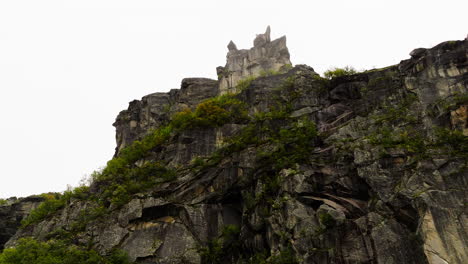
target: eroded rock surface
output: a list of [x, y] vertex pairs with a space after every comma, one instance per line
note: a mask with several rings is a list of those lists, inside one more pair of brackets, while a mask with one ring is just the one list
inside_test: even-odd
[[286, 37], [284, 36], [275, 40], [271, 41], [270, 36], [270, 28], [269, 25], [265, 33], [257, 35], [254, 41], [254, 47], [248, 50], [244, 49], [238, 50], [233, 41], [229, 42], [226, 66], [217, 68], [220, 83], [219, 84], [221, 94], [236, 91], [236, 86], [238, 82], [249, 77], [255, 77], [273, 72], [285, 71], [291, 64], [289, 52], [286, 43]]
[[30, 212], [38, 206], [38, 205], [45, 199], [39, 196], [32, 196], [28, 197], [19, 199], [15, 197], [9, 199], [5, 201], [5, 204], [0, 205], [0, 251], [4, 248], [5, 243], [16, 233], [21, 223], [21, 220], [28, 216]]
[[[104, 255], [116, 248], [124, 249], [135, 263], [214, 263], [241, 263], [250, 259], [267, 259], [273, 263], [441, 263], [460, 264], [468, 262], [467, 241], [467, 156], [466, 119], [468, 80], [467, 40], [445, 42], [431, 49], [417, 49], [411, 53], [411, 58], [393, 66], [328, 80], [321, 78], [311, 67], [299, 65], [284, 73], [255, 78], [244, 90], [233, 96], [246, 104], [250, 121], [225, 124], [221, 126], [188, 129], [171, 135], [168, 141], [154, 149], [134, 166], [155, 160], [177, 170], [177, 178], [132, 195], [131, 200], [123, 206], [108, 205], [106, 217], [87, 222], [83, 231], [74, 235], [79, 244], [93, 241], [93, 247]], [[131, 102], [128, 110], [122, 111], [117, 118], [117, 158], [123, 148], [140, 139], [151, 130], [167, 123], [173, 114], [187, 108], [194, 109], [199, 102], [223, 92], [223, 76], [220, 82], [206, 79], [184, 79], [181, 89], [146, 96], [140, 101]], [[7, 246], [14, 246], [18, 239], [27, 236], [46, 239], [59, 230], [70, 230], [82, 212], [91, 212], [96, 205], [93, 201], [75, 199], [44, 221], [20, 230], [8, 241]], [[255, 39], [254, 51], [238, 50], [232, 42], [229, 46], [233, 69], [239, 78], [256, 73], [244, 71], [249, 64], [236, 63], [236, 58], [273, 49], [284, 50], [281, 41], [270, 41], [269, 30]], [[313, 130], [303, 134], [293, 134], [308, 125], [307, 121], [316, 124], [317, 136], [307, 140]], [[228, 141], [250, 129], [258, 129], [241, 140]], [[225, 246], [221, 252], [214, 251], [214, 245]], [[287, 63], [285, 54], [278, 65]], [[230, 144], [229, 152], [219, 150]], [[202, 158], [201, 165], [193, 161]], [[99, 185], [90, 189], [99, 191]]]

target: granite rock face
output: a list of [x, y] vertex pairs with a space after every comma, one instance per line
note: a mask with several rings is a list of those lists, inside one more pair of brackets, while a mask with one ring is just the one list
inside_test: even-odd
[[[444, 42], [430, 49], [417, 49], [411, 53], [411, 58], [393, 66], [327, 80], [320, 77], [310, 66], [298, 65], [286, 72], [256, 78], [243, 90], [231, 96], [245, 103], [250, 121], [189, 129], [173, 134], [163, 145], [151, 150], [144, 160], [137, 161], [135, 166], [153, 160], [177, 170], [177, 178], [132, 195], [131, 200], [120, 207], [109, 205], [109, 213], [102, 219], [87, 222], [84, 230], [74, 238], [79, 243], [93, 242], [93, 248], [104, 255], [116, 248], [125, 250], [135, 263], [248, 263], [266, 258], [271, 263], [399, 263], [462, 264], [468, 261], [467, 241], [467, 148], [468, 40]], [[223, 92], [222, 78], [218, 81], [206, 79], [183, 79], [180, 90], [148, 95], [141, 100], [131, 102], [128, 109], [120, 113], [115, 124], [117, 132], [117, 158], [123, 148], [144, 137], [149, 131], [167, 123], [173, 114], [186, 109], [193, 109], [202, 101]], [[81, 213], [96, 207], [93, 201], [75, 199], [53, 215], [39, 223], [17, 231], [5, 245], [13, 247], [19, 238], [27, 236], [45, 239], [58, 230], [69, 230]], [[268, 32], [256, 37], [254, 49], [271, 45]], [[313, 121], [319, 134], [307, 141], [314, 132], [294, 133], [308, 126]], [[238, 51], [233, 42], [229, 49], [231, 53], [252, 51]], [[238, 136], [250, 132], [253, 127], [255, 132], [240, 140]], [[228, 143], [230, 152], [222, 151]], [[197, 158], [205, 162], [196, 166]], [[220, 244], [223, 250], [215, 251]]]
[[113, 124], [116, 128], [116, 139], [117, 143], [116, 152], [117, 156], [119, 151], [131, 143], [145, 135], [148, 131], [161, 125], [169, 119], [173, 114], [186, 109], [192, 109], [198, 104], [204, 100], [218, 95], [218, 81], [205, 78], [186, 78], [182, 80], [180, 89], [173, 89], [167, 93], [155, 93], [144, 96], [141, 100], [135, 100], [130, 103], [128, 109], [120, 112], [116, 119], [115, 123]]
[[18, 199], [15, 197], [6, 200], [5, 204], [0, 205], [0, 251], [4, 249], [4, 244], [16, 233], [21, 223], [21, 220], [28, 216], [31, 211], [37, 207], [40, 203], [44, 201], [44, 198], [37, 196], [29, 196], [31, 197], [22, 198]]
[[236, 92], [236, 86], [238, 82], [249, 77], [255, 77], [272, 72], [286, 71], [284, 70], [291, 65], [289, 52], [286, 43], [286, 37], [284, 36], [275, 40], [271, 41], [270, 36], [270, 28], [269, 25], [265, 33], [257, 35], [254, 41], [254, 47], [248, 50], [238, 50], [235, 44], [231, 41], [228, 46], [227, 61], [225, 67], [218, 67], [217, 71], [219, 78], [220, 93]]

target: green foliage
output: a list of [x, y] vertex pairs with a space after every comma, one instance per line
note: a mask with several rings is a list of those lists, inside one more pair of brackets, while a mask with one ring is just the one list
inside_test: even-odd
[[114, 176], [123, 173], [133, 165], [137, 161], [147, 156], [150, 151], [168, 140], [173, 130], [173, 126], [170, 124], [154, 130], [144, 137], [143, 139], [134, 141], [132, 144], [121, 150], [119, 156], [113, 159], [108, 162], [106, 167], [101, 174], [96, 177], [97, 180], [102, 180], [108, 176]]
[[283, 82], [279, 88], [281, 89], [279, 90], [293, 89], [296, 81], [296, 76], [289, 76], [283, 80]]
[[206, 100], [198, 105], [194, 111], [187, 109], [174, 115], [172, 119], [171, 124], [175, 129], [180, 130], [192, 129], [202, 127], [218, 127], [228, 123], [244, 122], [247, 118], [247, 112], [244, 103], [228, 94]]
[[468, 138], [461, 131], [438, 127], [434, 128], [435, 134], [434, 140], [431, 140], [421, 133], [422, 131], [414, 127], [408, 127], [396, 131], [387, 126], [382, 126], [368, 136], [369, 142], [374, 145], [382, 146], [384, 149], [397, 148], [402, 149], [413, 155], [418, 159], [433, 157], [440, 155], [448, 156], [454, 158], [468, 158]]
[[[434, 139], [427, 138], [419, 128], [414, 125], [419, 123], [418, 117], [408, 109], [417, 101], [417, 96], [413, 94], [407, 94], [398, 104], [384, 103], [380, 113], [370, 116], [378, 127], [371, 133], [367, 137], [372, 145], [381, 145], [384, 149], [395, 148], [403, 149], [417, 157], [418, 159], [425, 158], [436, 155], [447, 155], [453, 157], [467, 157], [468, 149], [468, 139], [461, 131], [438, 127], [434, 128]], [[445, 100], [436, 102], [443, 111], [448, 111], [448, 109], [453, 107], [454, 102], [458, 103], [466, 99], [460, 95], [457, 99], [452, 98], [450, 102]], [[393, 128], [391, 123], [401, 125], [404, 127]]]
[[289, 247], [285, 249], [279, 252], [280, 253], [271, 257], [267, 260], [266, 264], [298, 264], [299, 262], [295, 256], [295, 255], [291, 247]]
[[[157, 184], [175, 179], [177, 173], [173, 170], [168, 168], [157, 162], [147, 162], [140, 166], [132, 166], [128, 163], [124, 166], [120, 166], [117, 171], [103, 169], [102, 175], [95, 180], [102, 186], [99, 196], [99, 201], [107, 201], [118, 206], [123, 205], [131, 200], [133, 194], [147, 190], [152, 187], [156, 186]], [[122, 161], [122, 159], [117, 158], [113, 160], [117, 160]]]
[[172, 124], [168, 124], [152, 131], [140, 140], [136, 140], [132, 144], [121, 150], [119, 156], [114, 158], [108, 162], [106, 168], [101, 172], [93, 174], [94, 182], [101, 187], [100, 193], [94, 198], [100, 202], [110, 202], [118, 206], [120, 206], [131, 200], [132, 194], [143, 191], [154, 186], [159, 183], [175, 179], [175, 172], [159, 163], [146, 163], [141, 166], [136, 166], [134, 163], [148, 156], [153, 149], [167, 141], [170, 137], [174, 129]]
[[82, 186], [66, 191], [62, 194], [58, 193], [49, 193], [40, 195], [45, 199], [36, 209], [33, 209], [27, 217], [21, 221], [21, 228], [24, 228], [32, 224], [38, 223], [55, 214], [59, 210], [63, 208], [71, 199], [81, 199], [79, 200], [87, 199], [90, 195], [89, 191], [89, 187], [85, 186]]
[[293, 65], [291, 64], [286, 64], [284, 65], [280, 68], [281, 73], [282, 72], [287, 72], [292, 69], [293, 69]]
[[408, 94], [403, 94], [401, 98], [396, 102], [392, 102], [390, 99], [382, 104], [381, 108], [378, 114], [374, 114], [369, 117], [374, 120], [376, 127], [373, 132], [366, 137], [371, 144], [380, 146], [384, 148], [383, 156], [387, 155], [386, 149], [396, 148], [405, 150], [408, 153], [419, 159], [427, 157], [428, 146], [426, 140], [426, 135], [416, 125], [421, 122], [415, 111], [410, 111], [410, 109], [417, 100], [419, 98], [414, 94], [410, 93]]
[[299, 264], [299, 262], [297, 258], [296, 258], [291, 246], [289, 244], [289, 246], [282, 250], [277, 253], [277, 254], [270, 256], [265, 252], [259, 252], [257, 253], [246, 261], [246, 263], [251, 264]]
[[119, 251], [115, 251], [109, 256], [104, 257], [99, 255], [96, 251], [73, 245], [67, 244], [66, 242], [58, 240], [51, 240], [46, 242], [42, 242], [29, 238], [24, 238], [19, 240], [17, 247], [6, 249], [0, 254], [0, 264], [75, 264], [79, 263], [90, 264], [131, 264], [125, 252]]
[[[71, 230], [62, 234], [57, 234], [59, 238], [67, 238], [74, 237], [74, 235], [85, 230], [87, 225], [92, 222], [98, 220], [102, 220], [104, 216], [108, 215], [108, 209], [101, 204], [95, 204], [81, 211], [78, 216], [75, 220], [70, 226]], [[51, 235], [53, 238], [52, 234]]]
[[372, 115], [371, 117], [378, 126], [384, 123], [393, 122], [402, 122], [406, 124], [414, 124], [418, 122], [418, 118], [414, 114], [410, 112], [410, 108], [412, 104], [416, 102], [418, 98], [415, 94], [407, 94], [397, 103], [391, 103], [387, 102], [382, 105], [381, 114]]
[[319, 219], [320, 223], [326, 227], [327, 228], [332, 228], [336, 223], [335, 219], [327, 212], [320, 212], [319, 215]]
[[193, 111], [188, 108], [185, 109], [175, 114], [174, 115], [172, 118], [172, 124], [177, 128], [181, 130], [192, 126], [192, 122], [196, 119], [195, 114]]
[[312, 77], [318, 85], [320, 93], [321, 92], [325, 92], [329, 90], [330, 84], [330, 80], [326, 78], [324, 78], [317, 74], [313, 74]]
[[259, 76], [261, 77], [265, 77], [277, 75], [281, 74], [283, 72], [273, 70], [269, 69], [271, 70], [265, 70], [260, 72]]
[[5, 199], [1, 199], [0, 197], [0, 205], [3, 205], [7, 203], [7, 200]]
[[[102, 202], [109, 202], [117, 206], [123, 205], [132, 199], [133, 194], [147, 190], [163, 182], [174, 180], [176, 176], [176, 172], [157, 162], [148, 162], [136, 167], [136, 162], [143, 159], [149, 155], [152, 150], [166, 142], [171, 136], [185, 130], [203, 127], [217, 127], [229, 123], [244, 122], [248, 119], [244, 104], [233, 96], [228, 94], [206, 100], [199, 104], [194, 111], [187, 109], [174, 115], [169, 123], [154, 130], [140, 140], [136, 140], [129, 146], [120, 151], [119, 156], [109, 161], [106, 168], [100, 173], [94, 175], [94, 180], [97, 185], [101, 186], [98, 200]], [[200, 165], [200, 159], [196, 165]]]
[[234, 225], [227, 225], [223, 227], [223, 228], [219, 237], [215, 239], [208, 241], [207, 245], [203, 247], [199, 247], [197, 250], [201, 257], [203, 263], [212, 264], [218, 264], [225, 263], [230, 260], [230, 256], [237, 256], [241, 253], [240, 248], [241, 242], [240, 244], [239, 238], [240, 230], [238, 226]]
[[239, 92], [244, 90], [247, 89], [256, 78], [257, 77], [251, 76], [247, 77], [246, 78], [239, 81], [238, 82], [236, 86], [236, 90], [239, 91]]
[[368, 137], [370, 144], [382, 146], [385, 149], [394, 148], [398, 148], [403, 149], [410, 153], [420, 157], [421, 158], [425, 157], [427, 150], [427, 146], [424, 139], [424, 135], [422, 135], [420, 130], [409, 129], [398, 131], [394, 131], [391, 127], [383, 126], [378, 128], [375, 132], [370, 134]]
[[214, 264], [223, 263], [222, 261], [223, 253], [223, 249], [221, 244], [219, 240], [215, 239], [208, 242], [207, 246], [205, 247], [198, 248], [197, 250], [201, 257], [204, 263], [210, 264]]
[[355, 74], [358, 72], [352, 67], [350, 66], [346, 66], [343, 68], [336, 68], [338, 67], [332, 68], [324, 72], [324, 76], [328, 79], [331, 79], [343, 76]]
[[60, 209], [64, 207], [66, 203], [66, 200], [61, 198], [60, 194], [45, 194], [41, 195], [46, 199], [36, 209], [31, 211], [27, 218], [23, 219], [21, 223], [22, 229], [34, 223], [37, 223], [41, 221], [50, 216]]
[[437, 117], [438, 116], [446, 113], [455, 109], [461, 105], [465, 105], [468, 104], [468, 95], [463, 93], [454, 93], [448, 97], [436, 100], [435, 102], [430, 105], [429, 106], [427, 110], [429, 115], [433, 117]]
[[[361, 95], [366, 95], [369, 91], [382, 89], [384, 88], [389, 90], [393, 88], [396, 85], [394, 81], [395, 81], [396, 72], [388, 70], [383, 73], [384, 74], [381, 73], [375, 76], [374, 75], [369, 75], [374, 77], [370, 78], [366, 86], [361, 87], [360, 90]], [[380, 70], [382, 69], [378, 70], [376, 71], [382, 71]]]
[[271, 128], [268, 140], [273, 143], [275, 147], [274, 150], [261, 153], [259, 157], [262, 164], [269, 166], [274, 170], [279, 170], [292, 167], [296, 163], [305, 161], [312, 151], [315, 146], [315, 144], [318, 134], [315, 124], [307, 119], [303, 119], [292, 123], [290, 127], [279, 129]]
[[468, 137], [464, 135], [461, 131], [448, 129], [446, 128], [438, 127], [434, 129], [436, 138], [433, 147], [438, 149], [453, 157], [457, 157], [468, 158]]
[[468, 94], [456, 93], [453, 96], [453, 100], [456, 106], [457, 105], [468, 104]]

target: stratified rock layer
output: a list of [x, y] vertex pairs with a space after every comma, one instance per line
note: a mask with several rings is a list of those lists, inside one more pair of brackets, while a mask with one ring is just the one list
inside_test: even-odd
[[[265, 157], [282, 147], [286, 150], [296, 146], [268, 140], [268, 130], [256, 135], [259, 143], [239, 144], [237, 149], [228, 155], [221, 157], [216, 165], [194, 169], [193, 162], [197, 157], [214, 158], [214, 152], [246, 127], [247, 123], [229, 123], [222, 126], [189, 129], [171, 137], [164, 145], [154, 149], [147, 160], [158, 161], [178, 170], [177, 179], [157, 185], [147, 191], [133, 195], [131, 201], [121, 207], [110, 207], [110, 214], [103, 220], [88, 223], [84, 232], [79, 234], [77, 240], [94, 242], [93, 247], [105, 255], [115, 248], [124, 249], [136, 263], [208, 263], [209, 257], [199, 248], [209, 248], [210, 242], [226, 239], [226, 227], [238, 227], [236, 246], [217, 255], [218, 263], [239, 263], [254, 256], [280, 256], [291, 261], [274, 263], [440, 263], [460, 264], [468, 262], [466, 205], [468, 180], [466, 150], [468, 70], [467, 40], [444, 42], [431, 49], [417, 49], [411, 53], [412, 58], [390, 67], [324, 81], [309, 66], [299, 65], [285, 73], [258, 78], [234, 97], [246, 103], [250, 117], [283, 109], [289, 117], [279, 121], [266, 118], [263, 122], [269, 127], [284, 133], [300, 128], [307, 120], [314, 121], [320, 133], [313, 144], [314, 148], [297, 162], [274, 172], [274, 164], [265, 162]], [[117, 131], [117, 157], [124, 147], [145, 136], [150, 130], [167, 123], [173, 114], [186, 108], [194, 109], [198, 103], [217, 94], [226, 87], [216, 81], [205, 79], [183, 79], [181, 90], [152, 94], [130, 103], [129, 109], [120, 113], [115, 124]], [[72, 200], [66, 207], [44, 221], [19, 231], [8, 241], [7, 246], [14, 246], [18, 239], [29, 235], [43, 240], [52, 232], [61, 229], [67, 230], [83, 210], [94, 207], [92, 201]], [[270, 45], [269, 34], [257, 38], [255, 46]], [[452, 133], [458, 133], [457, 142], [450, 142]], [[230, 45], [230, 52], [238, 52], [235, 45]], [[445, 137], [440, 137], [440, 131], [446, 131]]]

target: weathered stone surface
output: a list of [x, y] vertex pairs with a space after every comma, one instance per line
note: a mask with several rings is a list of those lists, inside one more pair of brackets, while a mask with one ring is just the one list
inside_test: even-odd
[[118, 155], [121, 149], [127, 146], [133, 141], [141, 138], [149, 131], [161, 125], [175, 113], [183, 110], [187, 108], [191, 109], [204, 100], [213, 97], [218, 94], [218, 82], [207, 78], [186, 78], [182, 80], [181, 89], [174, 89], [167, 93], [156, 93], [145, 96], [140, 100], [135, 100], [130, 103], [128, 109], [120, 112], [113, 125], [116, 127], [116, 137], [117, 145], [115, 155]]
[[221, 95], [228, 92], [235, 92], [237, 83], [241, 80], [251, 76], [255, 77], [272, 71], [276, 72], [281, 70], [286, 65], [291, 65], [289, 52], [286, 45], [286, 37], [284, 36], [278, 39], [271, 41], [270, 36], [270, 28], [269, 25], [265, 33], [257, 35], [254, 41], [254, 47], [248, 50], [243, 49], [238, 50], [234, 43], [231, 41], [228, 46], [229, 51], [227, 55], [227, 61], [225, 67], [218, 69], [218, 75], [220, 78], [220, 82], [219, 86]]
[[230, 41], [228, 45], [228, 47], [227, 45], [229, 51], [236, 51], [238, 50], [237, 47], [233, 41]]
[[23, 219], [45, 199], [40, 196], [29, 196], [31, 197], [22, 198], [18, 199], [15, 197], [8, 199], [5, 204], [0, 205], [0, 251], [3, 250], [5, 244], [16, 232], [21, 223], [22, 218]]
[[[226, 230], [236, 231], [237, 246], [224, 251], [220, 263], [239, 263], [261, 252], [274, 256], [286, 252], [296, 257], [299, 263], [411, 263], [434, 264], [439, 263], [462, 264], [468, 260], [466, 215], [467, 181], [466, 156], [436, 148], [438, 128], [465, 133], [467, 127], [466, 100], [468, 82], [467, 55], [467, 41], [444, 42], [434, 48], [413, 51], [410, 59], [388, 68], [369, 71], [330, 80], [321, 79], [309, 66], [299, 65], [284, 73], [258, 77], [235, 97], [247, 104], [249, 117], [279, 109], [285, 112], [285, 117], [278, 120], [266, 116], [262, 122], [271, 122], [273, 129], [289, 132], [306, 119], [314, 121], [320, 133], [310, 152], [297, 162], [275, 171], [272, 163], [265, 163], [264, 157], [282, 147], [262, 133], [258, 133], [256, 142], [220, 158], [212, 154], [225, 145], [228, 138], [239, 134], [248, 125], [244, 123], [182, 131], [152, 153], [145, 161], [158, 161], [178, 170], [177, 179], [132, 196], [132, 200], [121, 207], [113, 207], [105, 222], [90, 222], [78, 239], [85, 242], [92, 238], [98, 251], [104, 255], [115, 248], [125, 249], [136, 263], [207, 263], [196, 248], [207, 247], [212, 242], [224, 243]], [[149, 95], [131, 103], [129, 109], [120, 113], [116, 122], [118, 147], [117, 152], [146, 133], [150, 129], [167, 122], [172, 114], [185, 108], [193, 108], [200, 102], [219, 93], [217, 81], [198, 78], [183, 80], [180, 90]], [[30, 236], [45, 240], [47, 234], [59, 228], [68, 229], [83, 210], [94, 207], [92, 202], [73, 201], [62, 210], [38, 224], [17, 232], [6, 245], [13, 247], [18, 238]], [[219, 158], [219, 163], [198, 169], [190, 164], [194, 157]], [[271, 44], [268, 31], [256, 37], [253, 49], [266, 50]], [[230, 45], [230, 55], [247, 57], [258, 51], [236, 50], [235, 45]], [[433, 142], [422, 149], [414, 135]], [[0, 207], [0, 214], [12, 215], [10, 205]], [[3, 232], [0, 220], [0, 231], [7, 239], [13, 232]], [[294, 141], [281, 146], [286, 149], [294, 147]], [[462, 148], [466, 139], [458, 139]]]

